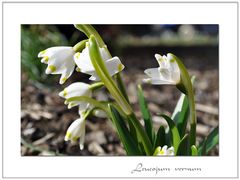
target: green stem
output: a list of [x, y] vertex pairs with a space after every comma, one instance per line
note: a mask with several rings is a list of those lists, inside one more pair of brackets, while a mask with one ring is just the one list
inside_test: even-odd
[[93, 65], [97, 73], [101, 80], [104, 84], [108, 90], [115, 99], [126, 114], [128, 115], [132, 113], [132, 109], [131, 107], [114, 82], [111, 77], [107, 70], [105, 65], [100, 55], [99, 49], [95, 39], [94, 36], [91, 36], [89, 40], [89, 52], [91, 59]]
[[100, 88], [104, 86], [104, 83], [102, 82], [96, 82], [98, 83], [91, 84], [89, 88], [93, 91]]
[[176, 61], [178, 65], [181, 72], [181, 83], [183, 84], [184, 90], [182, 90], [182, 87], [180, 83], [179, 89], [187, 96], [189, 102], [190, 116], [190, 146], [195, 145], [196, 143], [196, 117], [195, 102], [193, 89], [190, 77], [187, 70], [179, 58], [174, 55], [170, 53], [170, 54]]
[[75, 96], [77, 97], [72, 97], [68, 99], [64, 102], [69, 103], [72, 101], [81, 101], [86, 102], [94, 106], [95, 107], [97, 107], [103, 110], [108, 113], [109, 113], [107, 106], [100, 102], [96, 100], [86, 96]]
[[121, 77], [120, 73], [117, 73], [115, 76], [117, 84], [124, 97], [125, 97], [128, 103], [130, 103], [126, 90]]
[[[100, 35], [92, 25], [84, 24], [86, 25], [82, 24], [75, 24], [74, 27], [81, 31], [89, 38], [90, 38], [92, 34], [95, 38], [99, 46], [99, 47], [104, 48], [105, 48], [105, 49], [108, 53], [111, 58], [112, 56], [104, 42]], [[125, 85], [124, 87], [123, 82], [119, 73], [118, 73], [115, 75], [118, 86], [121, 92], [125, 98], [128, 103], [129, 103], [129, 100], [126, 92]]]
[[83, 40], [81, 41], [74, 46], [73, 48], [75, 52], [81, 52], [85, 47], [87, 41], [88, 43], [88, 40]]
[[75, 27], [76, 28], [81, 31], [82, 31], [89, 39], [91, 35], [95, 35], [94, 36], [96, 39], [98, 43], [99, 47], [104, 47], [105, 45], [105, 44], [100, 35], [99, 34], [92, 25], [86, 24], [76, 24], [74, 25]]
[[147, 155], [152, 156], [153, 154], [153, 147], [145, 131], [140, 123], [137, 119], [134, 113], [133, 113], [129, 115], [128, 114], [128, 119], [130, 119], [130, 120], [133, 124], [137, 132], [137, 134], [140, 139], [142, 143], [144, 148]]

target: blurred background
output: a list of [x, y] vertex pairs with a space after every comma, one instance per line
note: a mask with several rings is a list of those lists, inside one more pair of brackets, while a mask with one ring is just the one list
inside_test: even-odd
[[[109, 119], [92, 117], [87, 120], [86, 127], [85, 149], [80, 151], [78, 145], [63, 141], [68, 126], [78, 117], [78, 111], [76, 107], [69, 110], [64, 104], [64, 100], [59, 97], [58, 93], [70, 84], [77, 81], [85, 82], [89, 82], [89, 76], [84, 74], [75, 72], [66, 82], [65, 84], [60, 86], [58, 83], [60, 75], [45, 75], [46, 65], [41, 63], [37, 56], [39, 52], [49, 47], [56, 46], [73, 46], [81, 40], [86, 38], [84, 34], [75, 29], [73, 25], [21, 25], [21, 155], [26, 156], [49, 155], [85, 155], [89, 156], [100, 155], [125, 155], [125, 152]], [[141, 114], [139, 110], [136, 93], [137, 84], [141, 84], [142, 79], [146, 77], [143, 72], [147, 68], [157, 67], [158, 65], [154, 57], [155, 52], [162, 55], [171, 52], [180, 58], [188, 69], [191, 76], [196, 76], [195, 86], [195, 95], [197, 114], [197, 143], [200, 143], [218, 123], [219, 84], [218, 63], [219, 54], [218, 49], [219, 25], [178, 25], [171, 24], [167, 25], [93, 25], [103, 38], [113, 56], [119, 56], [125, 67], [122, 75], [131, 102], [139, 119], [141, 119]], [[173, 86], [163, 86], [143, 85], [145, 96], [148, 102], [149, 108], [153, 116], [154, 126], [157, 130], [161, 124], [166, 126], [166, 122], [155, 114], [160, 112], [171, 115], [181, 93]], [[103, 90], [97, 93], [97, 98], [109, 98], [106, 92]], [[210, 152], [210, 155], [218, 155], [218, 146]]]

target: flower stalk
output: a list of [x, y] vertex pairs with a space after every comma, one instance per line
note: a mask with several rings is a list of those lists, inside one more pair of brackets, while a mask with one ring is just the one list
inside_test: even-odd
[[95, 37], [92, 35], [89, 40], [89, 45], [87, 42], [87, 46], [89, 46], [89, 52], [91, 60], [92, 63], [97, 73], [101, 80], [112, 95], [126, 114], [128, 115], [132, 113], [132, 109], [131, 107], [116, 85], [109, 74], [105, 65], [103, 62], [102, 58], [101, 58], [99, 50]]
[[[189, 102], [190, 114], [190, 144], [191, 146], [196, 144], [196, 117], [195, 102], [193, 89], [190, 77], [187, 70], [179, 58], [174, 55], [170, 53], [170, 54], [176, 61], [178, 65], [180, 70], [181, 70], [181, 82], [179, 87], [177, 84], [177, 86], [180, 90], [181, 91], [187, 96]], [[184, 86], [181, 86], [182, 85]]]
[[83, 40], [79, 42], [73, 47], [73, 50], [76, 52], [81, 52], [85, 47], [85, 45], [88, 40]]
[[76, 28], [82, 32], [83, 32], [89, 39], [92, 34], [96, 39], [98, 43], [99, 47], [104, 47], [105, 45], [105, 44], [100, 35], [99, 34], [92, 25], [86, 24], [76, 24], [74, 25], [75, 27]]

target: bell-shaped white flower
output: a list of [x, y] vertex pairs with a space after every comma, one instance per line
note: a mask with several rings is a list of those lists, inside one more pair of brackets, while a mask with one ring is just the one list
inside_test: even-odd
[[84, 147], [85, 133], [85, 122], [86, 120], [81, 116], [80, 118], [76, 120], [71, 124], [67, 130], [65, 137], [65, 139], [63, 140], [67, 141], [76, 142], [78, 139], [79, 137], [79, 146], [81, 151]]
[[75, 64], [73, 58], [75, 52], [72, 47], [64, 46], [60, 46], [58, 47], [52, 47], [40, 52], [38, 55], [39, 58], [43, 58], [41, 60], [41, 62], [47, 64], [48, 66], [46, 70], [46, 74], [61, 74], [61, 77], [59, 83], [62, 84], [70, 77], [74, 70]]
[[[91, 97], [92, 95], [92, 90], [90, 89], [90, 85], [85, 83], [80, 82], [76, 82], [71, 84], [62, 91], [58, 95], [66, 99], [73, 98], [71, 97], [84, 96]], [[81, 114], [81, 112], [86, 110], [89, 106], [89, 103], [88, 103], [81, 101], [72, 101], [68, 104], [68, 108], [70, 108], [74, 106], [79, 106], [79, 114]]]
[[155, 84], [170, 84], [175, 85], [179, 83], [180, 81], [180, 70], [178, 65], [176, 61], [171, 55], [172, 54], [167, 54], [167, 56], [162, 56], [158, 54], [155, 54], [155, 57], [159, 65], [159, 67], [158, 68], [154, 68], [146, 69], [144, 72], [151, 78], [144, 79], [143, 81], [148, 83]]
[[171, 146], [169, 149], [166, 145], [161, 148], [159, 145], [155, 150], [154, 155], [158, 156], [162, 156], [167, 155], [165, 156], [170, 156], [174, 155], [174, 147]]
[[[87, 45], [84, 50], [81, 53], [77, 52], [74, 56], [74, 60], [78, 67], [78, 71], [91, 75], [92, 76], [88, 79], [95, 81], [99, 81], [100, 80], [97, 74], [96, 73], [91, 61], [89, 53], [89, 48]], [[99, 48], [100, 53], [103, 60], [110, 75], [112, 76], [117, 73], [123, 70], [124, 69], [124, 65], [123, 65], [118, 57], [113, 57], [112, 59], [105, 47], [101, 48]]]

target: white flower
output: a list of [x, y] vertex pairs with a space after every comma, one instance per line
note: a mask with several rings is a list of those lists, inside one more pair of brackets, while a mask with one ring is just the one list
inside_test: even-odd
[[155, 54], [155, 57], [159, 65], [159, 67], [157, 68], [153, 68], [147, 69], [144, 71], [150, 78], [142, 80], [145, 82], [153, 84], [171, 84], [175, 85], [179, 83], [180, 81], [180, 71], [179, 67], [177, 63], [170, 54], [167, 54], [167, 56], [162, 56], [158, 54]]
[[154, 155], [159, 156], [164, 156], [165, 155], [170, 156], [174, 155], [174, 147], [170, 146], [172, 147], [168, 148], [167, 147], [166, 145], [161, 148], [160, 146], [157, 147], [154, 153]]
[[67, 141], [71, 140], [71, 142], [76, 142], [78, 139], [79, 137], [79, 146], [81, 151], [84, 147], [85, 133], [85, 122], [86, 120], [84, 118], [80, 117], [80, 118], [74, 121], [69, 127], [66, 133], [65, 138], [64, 140]]
[[[78, 51], [74, 56], [74, 60], [78, 67], [78, 71], [91, 75], [92, 76], [88, 79], [95, 81], [99, 81], [100, 80], [97, 74], [96, 73], [91, 61], [89, 53], [89, 47], [86, 45], [85, 49], [80, 53]], [[106, 48], [99, 48], [100, 53], [103, 60], [110, 75], [112, 76], [117, 73], [123, 70], [124, 69], [124, 65], [123, 65], [118, 57], [115, 57], [111, 58], [111, 57], [107, 51]]]
[[[66, 99], [73, 98], [71, 97], [84, 96], [91, 97], [92, 95], [92, 90], [90, 89], [90, 85], [85, 83], [79, 82], [75, 82], [77, 83], [73, 83], [67, 87], [62, 91], [58, 95]], [[89, 107], [89, 103], [88, 103], [81, 101], [72, 101], [68, 104], [68, 108], [70, 108], [74, 106], [79, 106], [79, 114], [84, 111]]]
[[57, 47], [52, 47], [40, 52], [38, 55], [39, 58], [43, 58], [41, 60], [42, 63], [48, 64], [48, 66], [46, 70], [46, 74], [61, 74], [61, 77], [59, 83], [62, 84], [70, 77], [74, 70], [75, 64], [73, 58], [73, 56], [75, 52], [72, 47], [64, 46], [61, 46]]

